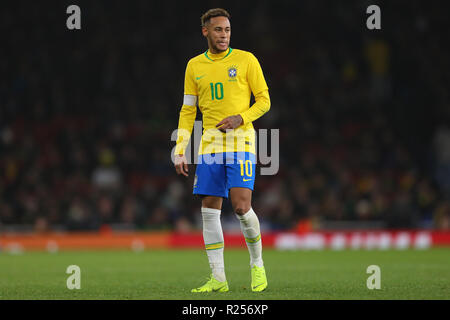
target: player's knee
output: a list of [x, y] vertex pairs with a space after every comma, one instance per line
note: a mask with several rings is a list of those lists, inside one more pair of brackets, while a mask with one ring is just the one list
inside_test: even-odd
[[251, 207], [251, 204], [246, 201], [237, 201], [237, 202], [233, 204], [234, 209], [235, 213], [239, 215], [243, 215], [249, 211]]
[[207, 196], [202, 198], [202, 207], [215, 209], [219, 209], [220, 210], [222, 206], [222, 198], [218, 197]]

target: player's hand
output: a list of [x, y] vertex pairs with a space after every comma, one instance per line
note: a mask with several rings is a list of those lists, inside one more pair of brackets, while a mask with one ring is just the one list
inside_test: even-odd
[[182, 174], [187, 177], [188, 177], [188, 166], [186, 157], [184, 155], [178, 154], [180, 155], [175, 155], [175, 167], [177, 174]]
[[240, 126], [243, 122], [241, 115], [234, 115], [226, 118], [219, 122], [216, 126], [220, 131], [225, 132], [226, 132], [227, 129], [234, 129]]

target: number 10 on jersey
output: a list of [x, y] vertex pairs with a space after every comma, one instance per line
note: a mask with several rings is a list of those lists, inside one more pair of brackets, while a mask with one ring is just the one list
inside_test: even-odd
[[223, 99], [223, 84], [220, 82], [216, 82], [218, 83], [210, 83], [211, 93], [211, 100], [219, 100]]
[[245, 169], [245, 175], [249, 177], [252, 177], [252, 164], [251, 160], [246, 160], [244, 166], [244, 161], [242, 160], [238, 160], [240, 164], [241, 174], [241, 176], [244, 176], [244, 167]]

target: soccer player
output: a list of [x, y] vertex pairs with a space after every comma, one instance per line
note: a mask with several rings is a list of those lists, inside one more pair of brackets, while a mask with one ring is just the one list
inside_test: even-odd
[[[223, 199], [230, 197], [233, 209], [239, 221], [250, 254], [251, 284], [252, 291], [256, 292], [263, 291], [268, 286], [262, 256], [262, 245], [259, 220], [251, 206], [252, 191], [254, 186], [256, 153], [255, 146], [255, 133], [252, 123], [270, 109], [270, 99], [266, 82], [258, 60], [252, 53], [229, 47], [231, 34], [230, 15], [226, 10], [219, 8], [208, 10], [201, 18], [202, 32], [208, 43], [208, 50], [189, 60], [185, 73], [184, 98], [179, 118], [177, 142], [175, 149], [175, 167], [178, 174], [188, 176], [187, 160], [184, 153], [190, 137], [196, 116], [197, 104], [203, 116], [203, 129], [193, 189], [193, 194], [201, 196], [201, 207], [204, 243], [212, 273], [208, 281], [198, 288], [192, 289], [192, 292], [225, 292], [229, 290], [224, 267], [224, 240], [220, 217]], [[252, 92], [256, 102], [250, 107], [250, 100]]]

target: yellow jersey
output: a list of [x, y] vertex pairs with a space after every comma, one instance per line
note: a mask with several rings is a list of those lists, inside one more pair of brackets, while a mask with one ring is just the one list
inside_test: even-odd
[[[267, 112], [270, 108], [270, 99], [266, 82], [260, 65], [257, 59], [251, 52], [229, 48], [220, 54], [213, 54], [208, 51], [189, 60], [185, 73], [184, 92], [185, 98], [180, 113], [175, 154], [183, 154], [188, 143], [196, 117], [197, 104], [203, 116], [203, 132], [198, 154], [226, 152], [238, 152], [243, 151], [255, 153], [255, 133], [252, 122]], [[239, 127], [224, 133], [217, 129], [216, 125], [226, 117], [240, 114], [244, 122]], [[250, 101], [252, 92], [255, 98], [255, 102], [250, 108]], [[186, 99], [187, 95], [192, 99]]]

